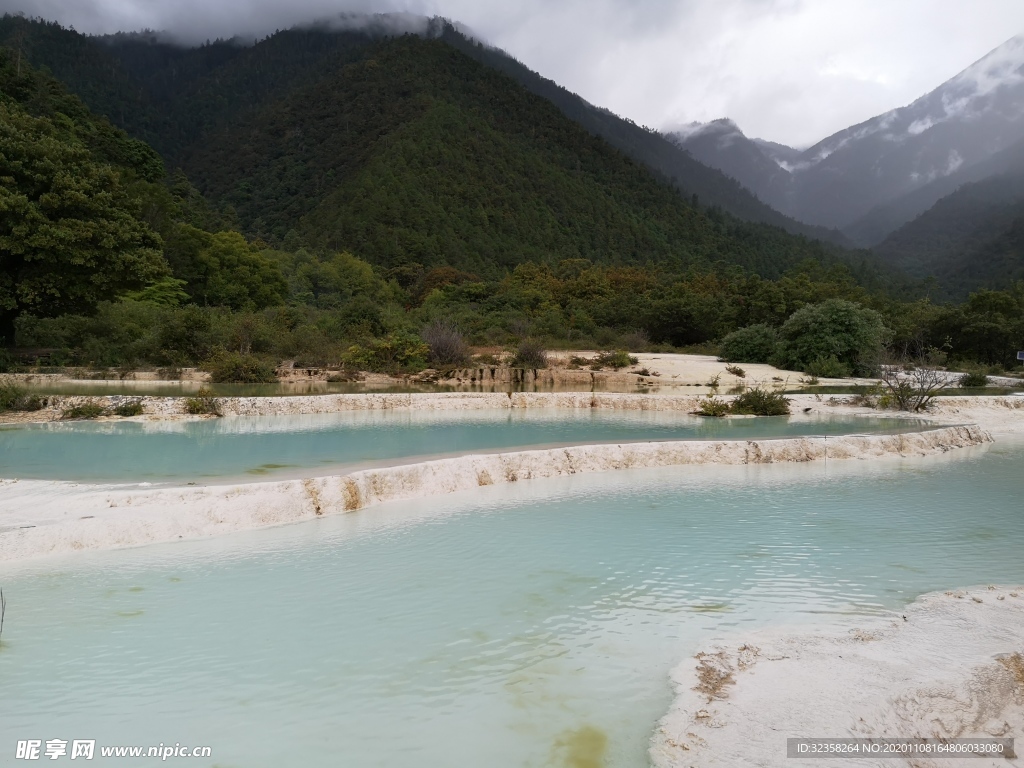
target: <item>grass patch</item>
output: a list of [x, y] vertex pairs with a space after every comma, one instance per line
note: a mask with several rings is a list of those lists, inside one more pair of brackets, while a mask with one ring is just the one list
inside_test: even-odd
[[790, 415], [789, 400], [781, 393], [768, 391], [758, 388], [753, 388], [737, 396], [731, 406], [731, 412], [735, 414], [763, 416]]
[[711, 417], [725, 417], [731, 409], [729, 404], [713, 396], [709, 396], [698, 401], [698, 409], [694, 414]]
[[118, 416], [125, 417], [132, 417], [141, 415], [145, 412], [141, 400], [136, 399], [121, 403], [113, 408], [113, 413]]
[[958, 380], [958, 386], [962, 388], [975, 388], [988, 386], [988, 378], [985, 373], [978, 371], [970, 371], [962, 375]]
[[4, 378], [0, 380], [0, 412], [11, 411], [38, 411], [44, 407], [45, 401], [37, 395], [30, 395], [20, 386], [11, 379]]
[[193, 415], [209, 415], [220, 416], [221, 414], [219, 403], [209, 388], [203, 387], [198, 390], [195, 396], [185, 399], [184, 404], [184, 409], [186, 413]]
[[591, 370], [598, 370], [604, 368], [610, 368], [617, 370], [638, 364], [638, 358], [630, 355], [627, 351], [623, 350], [601, 352], [590, 364]]
[[66, 408], [62, 411], [61, 418], [67, 420], [85, 420], [94, 419], [99, 417], [105, 415], [106, 411], [102, 406], [94, 402], [87, 402]]

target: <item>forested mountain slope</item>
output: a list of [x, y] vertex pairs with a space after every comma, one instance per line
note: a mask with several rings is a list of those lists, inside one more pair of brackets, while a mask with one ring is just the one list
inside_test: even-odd
[[[927, 211], [943, 198], [954, 193], [963, 186], [1005, 174], [1024, 174], [1024, 141], [1019, 141], [984, 160], [941, 177], [909, 193], [877, 206], [856, 222], [845, 229], [853, 240], [866, 246], [875, 246], [898, 229]], [[992, 194], [1001, 187], [996, 186], [991, 188]]]
[[428, 264], [445, 263], [471, 272], [486, 273], [525, 261], [555, 262], [567, 258], [586, 258], [598, 263], [656, 263], [675, 268], [724, 261], [772, 275], [805, 257], [824, 254], [822, 247], [764, 226], [745, 224], [693, 208], [649, 172], [569, 120], [552, 105], [439, 41], [410, 36], [376, 43], [357, 60], [332, 68], [330, 75], [287, 94], [271, 105], [209, 133], [202, 145], [183, 155], [183, 166], [201, 190], [234, 206], [245, 229], [276, 239], [292, 237], [334, 248], [348, 248], [374, 262], [391, 265], [407, 260]]
[[917, 277], [934, 276], [946, 296], [961, 299], [979, 288], [1006, 287], [1024, 278], [1024, 239], [1024, 173], [1008, 173], [963, 186], [955, 192], [940, 200], [929, 210], [896, 231], [875, 248], [875, 252], [889, 263]]
[[82, 103], [45, 74], [35, 71], [16, 53], [0, 47], [0, 346], [14, 342], [16, 320], [23, 315], [52, 316], [68, 312], [91, 310], [98, 301], [115, 298], [124, 291], [141, 288], [167, 274], [159, 237], [143, 219], [143, 198], [132, 191], [164, 177], [163, 162], [151, 148], [90, 113]]
[[701, 163], [665, 135], [637, 125], [606, 110], [595, 106], [556, 83], [541, 76], [502, 51], [481, 45], [463, 35], [449, 25], [444, 25], [440, 33], [443, 40], [481, 62], [507, 74], [529, 90], [553, 103], [567, 116], [636, 160], [670, 181], [684, 196], [696, 194], [703, 204], [717, 206], [743, 220], [767, 223], [784, 228], [789, 232], [848, 246], [850, 242], [837, 230], [810, 225], [782, 214], [767, 202], [768, 198], [744, 184], [744, 180], [724, 168], [722, 173], [716, 167]]
[[121, 36], [100, 44], [56, 27], [6, 18], [5, 36], [21, 34], [28, 57], [46, 59], [56, 74], [66, 73], [70, 87], [89, 94], [110, 70], [115, 88], [100, 100], [113, 116], [124, 114], [126, 125], [149, 139], [172, 165], [181, 165], [195, 185], [247, 234], [277, 245], [309, 245], [349, 250], [376, 264], [442, 264], [489, 276], [522, 262], [586, 258], [598, 263], [658, 264], [675, 269], [726, 262], [773, 277], [805, 258], [828, 259], [827, 248], [768, 226], [744, 223], [691, 204], [671, 187], [505, 75], [474, 60], [437, 37], [372, 38], [364, 34], [317, 29], [284, 31], [248, 48], [222, 42], [192, 50], [174, 48], [146, 36]]
[[[278, 33], [250, 47], [221, 40], [192, 50], [169, 44], [153, 34], [111, 36], [98, 41], [54, 25], [7, 16], [0, 23], [0, 42], [22, 45], [34, 62], [47, 66], [95, 109], [158, 149], [173, 164], [215, 124], [228, 121], [325, 76], [348, 61], [356, 60], [381, 39], [382, 30], [347, 31], [324, 26]], [[804, 225], [778, 213], [728, 176], [701, 164], [660, 135], [596, 107], [533, 72], [504, 53], [472, 41], [444, 20], [424, 21], [426, 38], [438, 39], [491, 68], [501, 71], [529, 90], [553, 103], [567, 116], [668, 181], [687, 199], [695, 195], [703, 205], [718, 207], [742, 219], [776, 225], [794, 233], [845, 243], [839, 232]]]

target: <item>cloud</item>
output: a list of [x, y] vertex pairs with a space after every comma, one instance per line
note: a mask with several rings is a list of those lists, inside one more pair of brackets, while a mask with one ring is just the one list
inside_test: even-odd
[[[1017, 0], [865, 0], [541, 0], [147, 0], [0, 0], [0, 10], [21, 10], [96, 33], [145, 28], [165, 30], [188, 42], [239, 35], [246, 39], [329, 16], [396, 12], [449, 17], [477, 31], [481, 37], [590, 101], [643, 124], [659, 128], [728, 116], [737, 122], [745, 134], [805, 147], [836, 131], [913, 101], [982, 57], [1024, 27], [1024, 4]], [[975, 88], [983, 89], [1000, 76], [999, 61], [973, 75]]]

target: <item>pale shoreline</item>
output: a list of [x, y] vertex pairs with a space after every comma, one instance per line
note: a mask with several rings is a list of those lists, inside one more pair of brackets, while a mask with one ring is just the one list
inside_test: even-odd
[[146, 488], [110, 485], [100, 486], [53, 481], [0, 481], [0, 561], [22, 560], [81, 550], [109, 549], [210, 536], [355, 511], [384, 502], [416, 499], [526, 480], [623, 469], [708, 464], [760, 464], [935, 455], [992, 442], [992, 436], [976, 426], [951, 426], [898, 434], [834, 436], [827, 440], [811, 437], [724, 441], [675, 441], [574, 446], [565, 448], [471, 455], [357, 471], [339, 476], [215, 486]]
[[[650, 757], [655, 768], [704, 768], [751, 765], [778, 768], [792, 764], [786, 753], [786, 738], [1017, 738], [1017, 755], [1024, 754], [1024, 607], [1024, 587], [985, 587], [927, 594], [889, 618], [862, 619], [826, 627], [764, 629], [711, 643], [672, 672], [677, 695], [670, 711], [660, 721], [652, 739]], [[848, 766], [975, 766], [979, 768], [1023, 765], [1024, 758], [814, 759], [811, 764], [825, 768]]]
[[[341, 475], [188, 487], [162, 487], [0, 479], [0, 561], [19, 560], [81, 550], [117, 548], [211, 536], [352, 511], [389, 500], [410, 499], [518, 480], [618, 469], [712, 463], [731, 464], [816, 461], [826, 459], [826, 447], [819, 437], [724, 441], [672, 441], [570, 446], [539, 450], [495, 451], [433, 459], [394, 460], [386, 466], [350, 467]], [[827, 459], [935, 454], [992, 441], [995, 436], [1024, 433], [1024, 397], [947, 398], [928, 414], [900, 414], [854, 406], [846, 399], [797, 394], [790, 397], [795, 419], [816, 419], [826, 415], [903, 417], [926, 425], [915, 431], [891, 435], [829, 437]], [[223, 413], [240, 416], [309, 415], [358, 411], [471, 411], [519, 409], [590, 409], [693, 412], [700, 397], [580, 392], [576, 393], [507, 393], [359, 394], [263, 398], [218, 398]], [[183, 415], [181, 398], [143, 397], [147, 414], [131, 420], [171, 422], [202, 417]], [[42, 421], [52, 420], [54, 410], [83, 398], [69, 397], [53, 403]]]

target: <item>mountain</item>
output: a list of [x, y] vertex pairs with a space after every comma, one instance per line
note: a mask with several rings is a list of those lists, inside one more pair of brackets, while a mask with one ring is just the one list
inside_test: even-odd
[[[86, 37], [56, 25], [7, 16], [0, 21], [0, 43], [19, 44], [33, 60], [45, 65], [96, 110], [151, 144], [173, 163], [206, 129], [231, 114], [319, 76], [322, 69], [395, 31], [387, 16], [349, 17], [308, 30], [292, 30], [308, 47], [296, 46], [294, 40], [272, 37], [258, 43], [261, 49], [293, 45], [272, 61], [281, 69], [271, 73], [267, 58], [256, 72], [232, 68], [232, 62], [254, 60], [237, 41], [218, 41], [192, 50], [176, 46], [154, 33], [109, 36], [102, 39]], [[506, 74], [527, 89], [556, 105], [564, 114], [654, 172], [690, 200], [695, 195], [702, 205], [716, 207], [746, 221], [767, 223], [801, 235], [847, 245], [848, 241], [835, 231], [800, 223], [779, 213], [731, 178], [702, 164], [661, 135], [595, 106], [529, 69], [505, 53], [474, 40], [444, 20], [422, 18], [414, 25], [421, 36], [440, 40], [490, 68]], [[183, 102], [200, 111], [189, 122], [172, 111]], [[226, 72], [229, 80], [211, 75]]]
[[879, 243], [900, 227], [928, 210], [940, 200], [963, 186], [1008, 173], [1024, 173], [1024, 141], [1020, 141], [984, 160], [937, 179], [911, 192], [873, 208], [866, 215], [844, 229], [853, 241], [869, 247]]
[[[916, 204], [897, 202], [927, 186], [982, 164], [1024, 139], [1024, 37], [1015, 37], [930, 93], [908, 105], [839, 132], [797, 154], [737, 135], [711, 144], [705, 138], [707, 131], [690, 129], [675, 139], [702, 161], [721, 169], [731, 167], [734, 178], [756, 190], [769, 205], [799, 220], [818, 225], [841, 228], [863, 245], [878, 241], [894, 228], [928, 207], [926, 200], [933, 202], [956, 187], [936, 186]], [[764, 161], [774, 162], [789, 172], [788, 181], [767, 183]]]
[[805, 224], [784, 215], [761, 200], [742, 179], [704, 161], [679, 145], [672, 137], [638, 125], [607, 110], [593, 105], [549, 79], [544, 78], [501, 50], [483, 45], [462, 34], [449, 25], [443, 25], [440, 34], [442, 39], [467, 55], [511, 77], [532, 92], [551, 102], [567, 116], [668, 181], [686, 197], [697, 196], [701, 204], [715, 206], [743, 220], [769, 224], [783, 228], [788, 232], [847, 246], [851, 243], [837, 230]]
[[799, 155], [798, 151], [778, 144], [749, 139], [733, 121], [725, 118], [703, 124], [695, 123], [667, 134], [669, 140], [692, 155], [697, 161], [721, 171], [755, 193], [760, 199], [774, 201], [773, 205], [785, 205], [791, 191], [792, 182], [790, 172], [786, 167], [794, 153]]
[[304, 245], [349, 251], [384, 268], [413, 264], [451, 267], [483, 277], [497, 277], [523, 261], [551, 263], [582, 258], [598, 263], [652, 265], [671, 270], [727, 264], [775, 277], [806, 259], [834, 262], [827, 247], [767, 225], [742, 222], [714, 208], [696, 207], [669, 184], [506, 75], [461, 52], [438, 34], [393, 36], [321, 27], [285, 31], [248, 46], [222, 41], [192, 49], [174, 47], [149, 34], [95, 40], [57, 27], [7, 18], [0, 33], [21, 34], [18, 51], [48, 68], [132, 133], [145, 138], [174, 166], [182, 169], [231, 226], [275, 246], [294, 250]]
[[874, 248], [874, 252], [887, 262], [917, 277], [934, 276], [945, 296], [959, 299], [979, 288], [1002, 288], [1024, 278], [1024, 252], [1020, 248], [1020, 235], [1024, 230], [1024, 172], [997, 175], [962, 187], [942, 199], [926, 212], [898, 229]]

